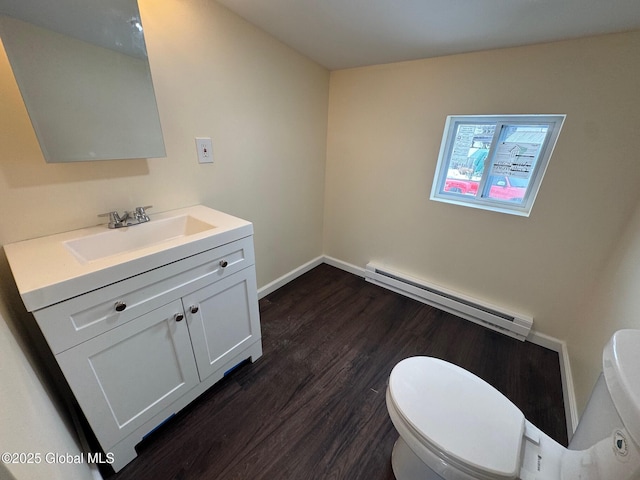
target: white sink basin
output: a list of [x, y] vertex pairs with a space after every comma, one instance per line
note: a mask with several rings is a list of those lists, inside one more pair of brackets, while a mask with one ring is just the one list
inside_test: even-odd
[[181, 215], [132, 226], [108, 230], [63, 242], [64, 246], [82, 263], [90, 262], [103, 259], [112, 256], [159, 244], [167, 241], [192, 235], [216, 228], [216, 226], [197, 219], [190, 215]]

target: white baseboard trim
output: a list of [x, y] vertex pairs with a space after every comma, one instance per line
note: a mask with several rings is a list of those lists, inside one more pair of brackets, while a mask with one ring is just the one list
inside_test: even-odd
[[[568, 436], [570, 440], [577, 426], [579, 418], [571, 369], [566, 342], [562, 341], [550, 336], [532, 330], [526, 340], [532, 343], [559, 353], [561, 377]], [[258, 297], [262, 298], [303, 274], [319, 265], [324, 263], [364, 278], [365, 274], [365, 269], [329, 256], [324, 255], [316, 258], [277, 279], [258, 290]]]
[[365, 278], [365, 269], [334, 258], [327, 256], [323, 256], [323, 262], [329, 265], [340, 269], [361, 277]]
[[273, 292], [303, 274], [309, 271], [324, 262], [324, 256], [319, 256], [273, 281], [266, 285], [258, 289], [258, 298], [260, 299]]
[[562, 383], [566, 420], [567, 424], [568, 440], [570, 440], [577, 427], [579, 419], [573, 379], [571, 369], [566, 342], [562, 341], [550, 336], [538, 332], [532, 331], [528, 337], [527, 341], [559, 353], [561, 379]]

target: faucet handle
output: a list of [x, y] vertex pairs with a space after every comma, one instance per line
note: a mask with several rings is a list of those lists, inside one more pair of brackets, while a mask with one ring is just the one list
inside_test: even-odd
[[[109, 217], [109, 222], [108, 227], [111, 228], [115, 228], [122, 225], [124, 220], [124, 219], [120, 218], [120, 217], [117, 211], [113, 211], [111, 212], [103, 213], [98, 215], [98, 217]], [[126, 216], [125, 214], [125, 218], [126, 220]]]
[[152, 208], [154, 207], [151, 205], [147, 205], [149, 206], [137, 207], [135, 208], [136, 212], [141, 214], [145, 214], [145, 210]]
[[109, 212], [96, 215], [99, 217], [109, 217], [110, 221], [119, 221], [120, 219], [118, 214], [117, 211], [111, 211], [113, 212]]
[[140, 207], [136, 207], [135, 211], [135, 215], [138, 220], [138, 221], [145, 222], [150, 221], [150, 219], [146, 213], [146, 209], [152, 208], [152, 204], [147, 206]]

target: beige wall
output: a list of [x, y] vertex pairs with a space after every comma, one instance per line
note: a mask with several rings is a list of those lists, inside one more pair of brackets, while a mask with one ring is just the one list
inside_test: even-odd
[[590, 386], [602, 364], [601, 355], [596, 355], [608, 341], [614, 331], [627, 328], [640, 328], [640, 252], [640, 206], [638, 206], [620, 239], [597, 283], [586, 297], [573, 323], [574, 329], [566, 338], [572, 355], [572, 364], [578, 398], [587, 399], [590, 392]]
[[[535, 317], [534, 330], [569, 342], [577, 356], [580, 344], [608, 336], [616, 326], [615, 322], [592, 322], [595, 331], [575, 336], [585, 326], [577, 312], [593, 287], [601, 282], [601, 271], [639, 200], [640, 170], [636, 142], [640, 105], [636, 82], [640, 74], [640, 32], [331, 72], [325, 206], [324, 253], [360, 267], [373, 260], [407, 273]], [[429, 201], [429, 195], [447, 114], [521, 114], [566, 113], [567, 118], [530, 217], [520, 217]], [[583, 405], [596, 372], [578, 375], [579, 405]], [[581, 354], [590, 358], [600, 357], [600, 341]]]
[[[260, 287], [322, 254], [323, 199], [329, 72], [238, 18], [212, 0], [185, 0], [178, 2], [139, 1], [167, 152], [167, 158], [70, 164], [45, 164], [3, 49], [0, 53], [0, 245], [100, 223], [97, 213], [153, 204], [152, 213], [200, 203], [254, 222], [258, 283]], [[38, 422], [50, 430], [49, 440], [64, 452], [72, 448], [68, 432], [49, 419], [52, 408], [22, 409], [20, 405], [32, 398], [36, 404], [51, 404], [27, 370], [24, 386], [6, 390], [1, 399], [3, 415], [27, 417], [24, 430], [7, 432], [0, 422], [0, 450], [26, 448]], [[4, 325], [19, 322], [5, 292], [11, 290], [12, 281], [2, 252], [0, 258], [0, 340], [12, 341], [13, 334], [4, 329]], [[0, 377], [22, 377], [25, 367], [20, 348], [0, 349]], [[199, 165], [196, 158], [195, 136], [212, 136], [215, 164]], [[78, 478], [88, 473], [78, 466]]]
[[44, 386], [28, 355], [28, 349], [21, 345], [21, 337], [9, 328], [10, 321], [0, 308], [0, 386], [0, 451], [15, 453], [41, 453], [40, 463], [0, 463], [0, 480], [39, 480], [45, 478], [56, 478], [72, 480], [91, 479], [90, 473], [86, 465], [78, 465], [53, 462], [49, 464], [47, 453], [69, 454], [75, 456], [81, 453], [72, 427], [65, 423], [59, 413], [58, 403]]

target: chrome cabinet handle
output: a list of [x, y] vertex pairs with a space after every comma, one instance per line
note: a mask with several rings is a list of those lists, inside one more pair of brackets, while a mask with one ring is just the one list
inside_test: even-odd
[[122, 302], [123, 301], [119, 301], [115, 303], [115, 309], [117, 312], [121, 312], [125, 310], [127, 306], [126, 303]]
[[199, 307], [196, 305], [192, 305], [190, 308], [190, 312], [193, 314], [195, 314], [199, 311]]
[[178, 322], [182, 321], [184, 319], [184, 315], [181, 313], [176, 313], [174, 317], [175, 321]]
[[225, 268], [228, 266], [228, 262], [225, 260], [221, 260], [219, 263], [220, 267]]

